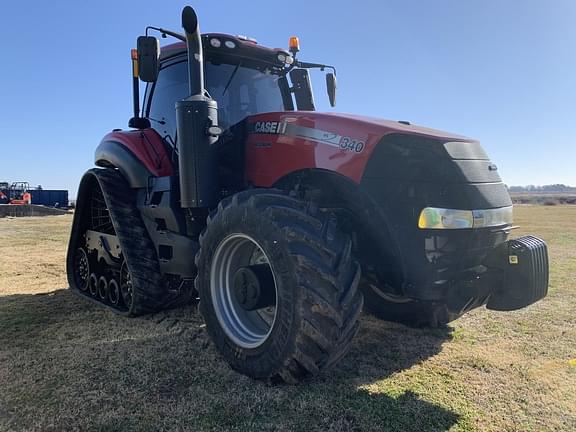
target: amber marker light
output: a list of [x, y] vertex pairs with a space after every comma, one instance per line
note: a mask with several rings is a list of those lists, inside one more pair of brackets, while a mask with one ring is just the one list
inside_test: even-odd
[[294, 54], [298, 52], [299, 52], [300, 48], [299, 39], [297, 36], [293, 36], [289, 38], [289, 47], [290, 51]]
[[139, 73], [138, 66], [138, 54], [137, 49], [131, 49], [131, 55], [133, 70], [133, 77], [138, 77]]

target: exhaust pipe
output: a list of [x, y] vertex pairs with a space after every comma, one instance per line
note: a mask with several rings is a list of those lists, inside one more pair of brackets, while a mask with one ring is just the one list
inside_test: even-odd
[[189, 68], [188, 66], [190, 95], [204, 95], [204, 80], [203, 57], [203, 49], [197, 15], [192, 7], [186, 5], [182, 12], [182, 26], [185, 31], [188, 54]]
[[216, 141], [220, 131], [217, 118], [217, 102], [207, 95], [204, 85], [203, 51], [197, 16], [195, 12], [189, 5], [182, 10], [182, 26], [185, 31], [188, 54], [188, 64], [190, 96], [182, 100], [176, 102], [177, 126], [177, 143], [179, 154], [179, 175], [181, 208], [206, 208], [215, 206], [219, 198], [218, 169], [216, 152], [212, 145]]

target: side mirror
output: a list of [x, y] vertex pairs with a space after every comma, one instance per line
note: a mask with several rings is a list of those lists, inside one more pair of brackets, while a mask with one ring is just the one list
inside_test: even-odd
[[158, 76], [159, 68], [159, 56], [160, 52], [158, 39], [151, 36], [140, 36], [137, 40], [138, 66], [138, 74], [140, 79], [145, 82], [155, 82]]
[[314, 111], [315, 107], [312, 89], [311, 86], [311, 82], [308, 71], [305, 69], [292, 69], [290, 72], [290, 76], [293, 86], [293, 91], [295, 96], [297, 108], [299, 110], [307, 110]]
[[334, 73], [327, 73], [326, 76], [326, 84], [329, 100], [331, 107], [335, 107], [336, 103], [336, 98], [337, 82], [336, 77]]

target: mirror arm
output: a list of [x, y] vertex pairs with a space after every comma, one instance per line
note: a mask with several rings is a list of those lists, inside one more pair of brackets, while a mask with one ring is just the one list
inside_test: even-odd
[[186, 37], [180, 33], [174, 32], [170, 30], [165, 29], [151, 26], [147, 26], [149, 27], [146, 27], [146, 36], [148, 36], [148, 32], [149, 30], [153, 30], [157, 31], [161, 33], [162, 37], [166, 37], [166, 35], [173, 37], [184, 42], [186, 42]]
[[334, 66], [327, 65], [307, 62], [296, 61], [295, 60], [294, 65], [301, 68], [308, 68], [306, 69], [315, 68], [319, 68], [322, 72], [326, 69], [332, 69], [333, 72], [335, 76], [336, 74], [336, 70]]
[[136, 77], [133, 77], [133, 106], [134, 118], [139, 118], [140, 116], [139, 91], [139, 81], [138, 76], [134, 76]]
[[140, 104], [139, 87], [138, 66], [136, 58], [132, 58], [132, 66], [133, 100], [133, 117], [129, 120], [128, 125], [130, 128], [143, 129], [149, 128], [151, 126], [149, 120], [140, 116]]

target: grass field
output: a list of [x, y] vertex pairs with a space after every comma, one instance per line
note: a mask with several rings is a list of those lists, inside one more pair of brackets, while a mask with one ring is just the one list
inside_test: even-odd
[[333, 370], [305, 384], [294, 386], [272, 386], [250, 380], [231, 371], [215, 352], [196, 309], [177, 310], [137, 319], [124, 319], [79, 299], [67, 289], [63, 260], [72, 216], [38, 218], [0, 219], [0, 430], [201, 431], [205, 430], [400, 431], [575, 431], [576, 423], [576, 206], [521, 206], [516, 209], [516, 222], [523, 227], [514, 234], [533, 233], [549, 242], [552, 269], [550, 293], [546, 299], [526, 309], [506, 314], [478, 309], [442, 330], [416, 330], [364, 316], [361, 330], [348, 356]]
[[550, 206], [568, 204], [572, 205], [576, 204], [576, 193], [532, 193], [512, 192], [510, 194], [514, 204], [521, 204], [544, 205]]

